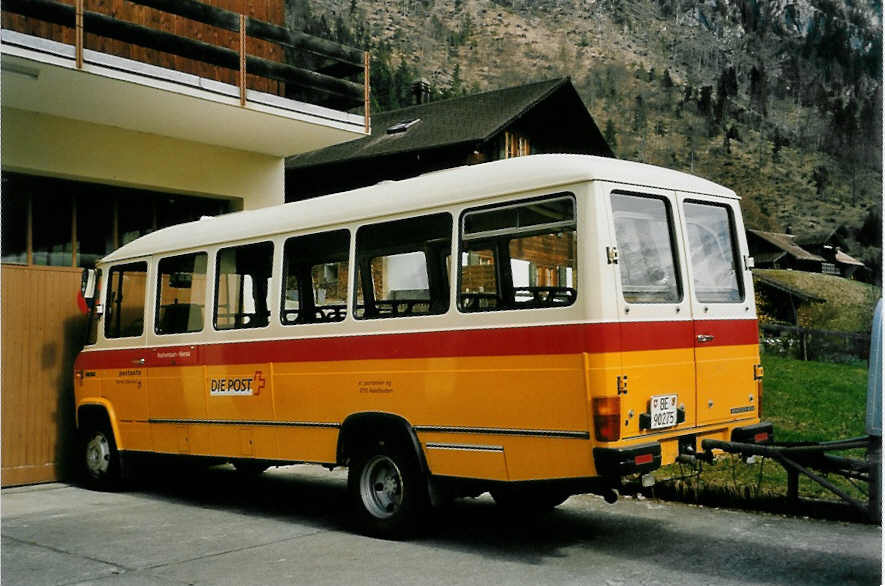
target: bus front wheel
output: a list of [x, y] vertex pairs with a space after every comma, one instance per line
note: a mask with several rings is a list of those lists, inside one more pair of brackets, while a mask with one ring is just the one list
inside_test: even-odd
[[409, 538], [417, 532], [421, 518], [427, 507], [427, 492], [426, 481], [421, 473], [416, 454], [392, 441], [378, 441], [370, 449], [364, 449], [353, 458], [348, 471], [348, 493], [360, 529], [365, 533], [373, 536], [391, 539]]
[[113, 435], [106, 426], [99, 424], [94, 424], [84, 429], [81, 442], [81, 455], [85, 481], [89, 487], [100, 490], [112, 490], [118, 488], [121, 479], [119, 455]]

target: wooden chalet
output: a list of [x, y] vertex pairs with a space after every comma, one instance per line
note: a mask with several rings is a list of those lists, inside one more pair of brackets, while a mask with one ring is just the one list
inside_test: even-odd
[[372, 134], [359, 139], [291, 157], [286, 161], [286, 201], [293, 201], [374, 184], [384, 180], [398, 180], [442, 169], [529, 154], [556, 153], [588, 154], [613, 157], [613, 153], [568, 77], [417, 105], [372, 115]]

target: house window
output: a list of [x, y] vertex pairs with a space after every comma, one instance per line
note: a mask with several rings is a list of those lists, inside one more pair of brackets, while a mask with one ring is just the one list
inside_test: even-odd
[[502, 158], [512, 158], [522, 156], [531, 155], [531, 150], [529, 141], [527, 138], [516, 132], [510, 131], [505, 131], [504, 136], [504, 154]]
[[824, 274], [836, 275], [840, 275], [839, 271], [834, 263], [824, 262], [822, 264], [822, 268], [821, 272]]

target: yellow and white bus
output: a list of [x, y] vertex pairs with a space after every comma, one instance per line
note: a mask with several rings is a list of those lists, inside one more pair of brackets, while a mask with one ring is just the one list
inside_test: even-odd
[[738, 197], [729, 189], [687, 174], [626, 161], [575, 155], [537, 155], [459, 168], [289, 204], [200, 220], [150, 233], [106, 256], [98, 265], [89, 341], [75, 363], [76, 414], [87, 478], [98, 487], [117, 483], [127, 461], [139, 454], [171, 454], [228, 460], [243, 471], [299, 462], [348, 467], [348, 494], [363, 531], [382, 536], [404, 536], [416, 530], [424, 512], [444, 499], [490, 491], [498, 503], [536, 509], [554, 507], [573, 493], [594, 492], [613, 498], [624, 477], [647, 473], [680, 457], [697, 457], [701, 438], [764, 442], [770, 439], [771, 424], [760, 423], [761, 371], [752, 280]]

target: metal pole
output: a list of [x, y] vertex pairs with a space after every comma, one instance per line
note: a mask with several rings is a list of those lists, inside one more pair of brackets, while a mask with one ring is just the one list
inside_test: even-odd
[[241, 107], [246, 105], [246, 17], [244, 14], [240, 14], [239, 23], [239, 33], [240, 37], [239, 50], [239, 76], [240, 98]]
[[367, 50], [364, 54], [364, 107], [365, 131], [368, 135], [370, 131], [370, 56]]

